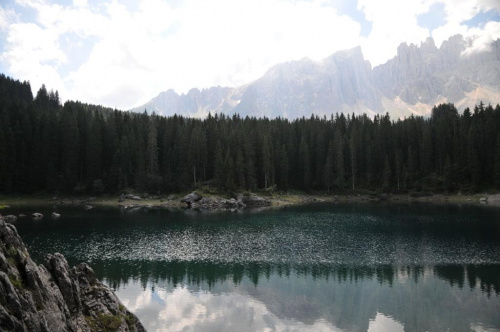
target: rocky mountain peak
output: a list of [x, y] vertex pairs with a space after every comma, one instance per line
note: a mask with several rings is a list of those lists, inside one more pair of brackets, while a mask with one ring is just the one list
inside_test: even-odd
[[168, 98], [157, 97], [143, 107], [152, 108], [158, 113], [166, 115], [180, 114], [188, 116], [202, 116], [212, 112], [220, 112], [230, 115], [236, 113], [241, 115], [294, 118], [316, 114], [321, 116], [338, 112], [351, 113], [389, 113], [398, 117], [413, 114], [422, 115], [429, 114], [434, 105], [441, 102], [453, 102], [460, 108], [472, 107], [481, 100], [485, 103], [497, 104], [500, 99], [500, 40], [495, 41], [484, 52], [466, 52], [467, 48], [471, 46], [471, 40], [466, 40], [460, 35], [456, 35], [445, 41], [438, 49], [433, 39], [429, 37], [419, 45], [403, 43], [397, 48], [397, 55], [383, 64], [372, 68], [369, 62], [364, 59], [361, 46], [337, 52], [319, 62], [305, 58], [273, 66], [260, 78], [249, 84], [236, 88], [217, 88], [188, 93], [187, 96], [170, 93]]

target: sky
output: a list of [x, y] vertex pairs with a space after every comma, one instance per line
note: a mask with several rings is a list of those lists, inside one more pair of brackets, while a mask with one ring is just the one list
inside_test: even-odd
[[143, 104], [163, 91], [173, 89], [178, 93], [186, 93], [193, 88], [201, 89], [216, 86], [237, 87], [257, 79], [275, 64], [307, 58], [319, 61], [340, 50], [361, 46], [365, 58], [374, 66], [384, 63], [396, 55], [397, 47], [403, 42], [419, 45], [429, 37], [434, 38], [437, 47], [452, 35], [461, 34], [472, 41], [467, 53], [486, 51], [493, 40], [500, 38], [500, 1], [496, 0], [234, 0], [34, 0], [0, 0], [0, 72], [17, 79], [30, 81], [34, 95], [43, 83], [49, 89], [58, 90], [62, 100], [74, 100], [126, 110]]

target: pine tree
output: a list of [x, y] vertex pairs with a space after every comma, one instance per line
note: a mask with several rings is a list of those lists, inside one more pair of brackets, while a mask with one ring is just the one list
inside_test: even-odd
[[272, 186], [272, 168], [271, 149], [268, 136], [266, 135], [263, 140], [262, 149], [262, 170], [264, 174], [264, 188], [267, 188], [270, 183]]
[[286, 147], [283, 145], [280, 151], [279, 174], [279, 185], [280, 189], [287, 190], [289, 186], [288, 182], [289, 172], [289, 166], [288, 153]]
[[238, 150], [237, 156], [236, 159], [234, 166], [234, 170], [236, 182], [236, 186], [240, 189], [246, 188], [245, 187], [245, 166], [244, 161], [243, 154], [241, 150]]
[[[350, 152], [351, 174], [351, 180], [352, 188], [354, 191], [355, 187], [356, 177], [358, 169], [358, 149], [360, 137], [359, 139], [359, 133], [358, 122], [354, 121], [351, 132], [350, 143], [349, 141], [350, 148]], [[354, 114], [353, 117], [354, 119]]]
[[309, 148], [304, 136], [302, 136], [299, 148], [299, 167], [300, 175], [302, 179], [302, 189], [308, 190], [311, 185], [311, 161], [309, 152]]
[[69, 192], [74, 189], [78, 181], [78, 169], [79, 161], [78, 163], [79, 141], [79, 131], [75, 112], [68, 103], [62, 112], [61, 125], [61, 134], [60, 138], [61, 146], [61, 168], [63, 180], [63, 184], [65, 191]]
[[156, 127], [153, 121], [150, 121], [149, 125], [147, 145], [146, 154], [146, 168], [148, 176], [156, 176], [159, 172], [158, 154], [157, 139], [157, 132]]
[[400, 189], [400, 184], [401, 176], [403, 169], [404, 165], [403, 164], [403, 154], [401, 150], [402, 149], [397, 148], [395, 153], [395, 157], [396, 169], [395, 167], [396, 173], [397, 186], [398, 192]]
[[330, 140], [327, 153], [325, 165], [324, 170], [324, 184], [328, 192], [330, 192], [330, 190], [334, 183], [335, 178], [334, 169], [334, 152], [335, 154], [334, 145], [334, 141]]
[[225, 157], [223, 166], [224, 168], [224, 179], [225, 177], [224, 185], [227, 190], [233, 190], [234, 188], [234, 169], [233, 160], [229, 149], [227, 149]]
[[222, 145], [220, 141], [218, 141], [216, 146], [215, 155], [215, 182], [219, 188], [222, 188], [225, 184], [226, 176], [224, 166], [224, 159], [222, 149]]
[[341, 132], [339, 128], [335, 132], [334, 144], [336, 152], [335, 155], [335, 172], [336, 176], [335, 183], [338, 188], [344, 189], [345, 185], [345, 157], [344, 150], [345, 146], [343, 134]]
[[431, 133], [429, 125], [426, 125], [424, 129], [423, 135], [420, 152], [421, 159], [420, 162], [422, 174], [424, 177], [430, 174], [432, 170], [432, 140]]
[[103, 139], [101, 125], [100, 121], [98, 119], [94, 119], [90, 132], [87, 139], [88, 139], [86, 155], [86, 167], [87, 183], [89, 187], [96, 179], [101, 179], [102, 167], [102, 158], [103, 160], [102, 151], [102, 145]]
[[247, 189], [252, 190], [256, 188], [257, 186], [256, 168], [255, 167], [256, 163], [255, 158], [255, 153], [252, 136], [251, 138], [251, 134], [247, 134], [244, 139], [245, 140], [244, 145], [245, 156], [246, 164], [246, 176], [245, 181]]
[[500, 134], [499, 134], [496, 141], [495, 159], [494, 174], [494, 178], [495, 184], [497, 188], [500, 188]]
[[471, 181], [474, 189], [477, 189], [480, 184], [481, 178], [481, 167], [480, 160], [478, 154], [477, 148], [476, 148], [478, 140], [478, 135], [475, 123], [472, 123], [469, 129], [468, 140], [468, 167]]
[[389, 190], [391, 183], [391, 178], [392, 174], [388, 156], [386, 154], [385, 158], [383, 174], [382, 188], [386, 191]]

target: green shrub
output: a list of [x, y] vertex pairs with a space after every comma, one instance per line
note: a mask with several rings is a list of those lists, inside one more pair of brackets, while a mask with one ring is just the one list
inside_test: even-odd
[[13, 276], [9, 276], [9, 279], [13, 286], [19, 290], [23, 290], [24, 288], [24, 286], [21, 280], [19, 280]]

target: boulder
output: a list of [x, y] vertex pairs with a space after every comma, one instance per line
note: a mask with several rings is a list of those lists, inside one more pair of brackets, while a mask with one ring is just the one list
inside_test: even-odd
[[57, 219], [61, 217], [62, 216], [58, 213], [54, 212], [51, 214], [51, 216], [53, 219]]
[[6, 222], [8, 222], [12, 223], [16, 221], [17, 221], [17, 216], [13, 215], [5, 215], [7, 216], [3, 217]]
[[212, 200], [210, 198], [204, 197], [199, 201], [199, 204], [204, 205], [208, 205], [212, 204]]
[[496, 205], [500, 205], [500, 194], [495, 194], [497, 195], [491, 195], [489, 196], [487, 202], [488, 200], [488, 204]]
[[195, 192], [192, 192], [181, 199], [181, 203], [185, 203], [189, 206], [187, 207], [191, 207], [193, 203], [200, 201], [202, 198], [203, 197]]
[[126, 196], [125, 194], [125, 199], [134, 200], [141, 200], [141, 197], [136, 195], [127, 194]]
[[35, 219], [41, 219], [43, 218], [43, 214], [36, 212], [32, 214], [32, 218]]

